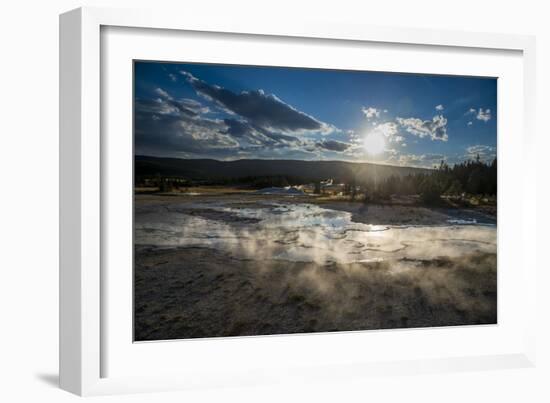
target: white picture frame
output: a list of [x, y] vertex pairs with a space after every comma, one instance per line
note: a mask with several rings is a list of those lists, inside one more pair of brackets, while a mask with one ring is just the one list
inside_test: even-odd
[[[512, 344], [500, 353], [479, 351], [471, 354], [457, 355], [440, 353], [415, 359], [397, 356], [387, 360], [370, 361], [361, 359], [343, 362], [317, 360], [307, 365], [307, 354], [299, 362], [287, 365], [267, 359], [264, 372], [253, 371], [244, 364], [231, 375], [231, 367], [209, 370], [208, 365], [200, 372], [188, 371], [192, 362], [174, 364], [172, 372], [157, 375], [123, 375], [110, 376], [105, 367], [106, 358], [112, 353], [105, 346], [113, 346], [104, 333], [110, 306], [104, 302], [107, 295], [104, 282], [105, 250], [102, 227], [106, 218], [102, 213], [107, 171], [105, 145], [110, 143], [103, 140], [102, 91], [102, 30], [109, 27], [164, 30], [172, 32], [217, 33], [221, 35], [248, 35], [257, 39], [328, 40], [336, 47], [340, 43], [376, 43], [380, 45], [405, 45], [452, 49], [470, 49], [480, 54], [493, 51], [515, 51], [521, 59], [523, 95], [515, 102], [521, 106], [521, 159], [528, 162], [534, 154], [535, 50], [535, 38], [528, 36], [376, 27], [311, 21], [283, 25], [268, 20], [256, 21], [237, 17], [221, 20], [191, 15], [172, 14], [166, 11], [81, 8], [61, 15], [60, 20], [60, 384], [63, 389], [81, 395], [90, 395], [207, 387], [218, 385], [247, 385], [270, 382], [289, 382], [307, 379], [338, 379], [384, 373], [389, 375], [431, 372], [527, 367], [535, 365], [535, 319], [527, 315], [523, 323], [514, 325], [514, 331], [522, 333], [522, 342]], [[529, 236], [527, 229], [535, 227], [534, 191], [536, 182], [535, 168], [527, 165], [522, 171], [524, 192], [520, 195], [522, 224], [518, 229], [520, 244], [514, 254], [522, 261], [520, 292], [526, 312], [535, 312], [536, 272], [534, 230]], [[287, 342], [304, 349], [313, 335], [272, 338], [270, 348], [287, 348]], [[261, 355], [268, 348], [261, 338], [243, 338], [231, 344], [249, 350], [251, 355]], [[229, 342], [222, 340], [207, 340], [204, 345], [194, 344], [195, 349], [231, 349]], [[356, 333], [337, 336], [341, 342], [359, 343], [362, 336]], [[450, 329], [450, 337], [463, 337], [464, 329]], [[177, 343], [164, 343], [164, 352], [178, 348]], [[338, 339], [315, 339], [318, 347]], [[399, 338], [415, 336], [402, 333]], [[378, 333], [378, 339], [390, 333]]]

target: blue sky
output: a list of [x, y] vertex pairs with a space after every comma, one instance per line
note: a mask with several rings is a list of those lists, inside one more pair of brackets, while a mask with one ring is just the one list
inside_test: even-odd
[[313, 69], [146, 62], [135, 62], [135, 154], [187, 158], [211, 158], [225, 160], [250, 158], [367, 161], [397, 165], [430, 167], [444, 160], [451, 164], [479, 156], [486, 161], [496, 156], [497, 79], [488, 78]]

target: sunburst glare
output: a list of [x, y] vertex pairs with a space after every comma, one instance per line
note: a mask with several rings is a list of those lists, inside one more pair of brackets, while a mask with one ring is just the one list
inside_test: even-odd
[[385, 150], [386, 144], [385, 138], [384, 134], [377, 131], [373, 131], [365, 136], [364, 141], [364, 147], [367, 153], [373, 155], [379, 155]]

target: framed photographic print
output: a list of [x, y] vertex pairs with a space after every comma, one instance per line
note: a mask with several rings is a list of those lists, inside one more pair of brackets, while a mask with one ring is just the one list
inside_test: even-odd
[[497, 78], [487, 77], [447, 76], [297, 68], [146, 61], [134, 61], [134, 341], [464, 325], [497, 324], [497, 125]]
[[379, 28], [308, 23], [284, 28], [249, 21], [234, 25], [149, 12], [81, 9], [61, 15], [61, 150], [60, 378], [62, 387], [78, 394], [99, 394], [263, 383], [297, 378], [330, 379], [337, 377], [530, 366], [534, 359], [532, 320], [536, 267], [529, 228], [534, 222], [531, 193], [516, 191], [520, 182], [525, 190], [533, 189], [533, 167], [516, 161], [528, 161], [534, 146], [530, 134], [533, 123], [534, 43], [531, 37]]

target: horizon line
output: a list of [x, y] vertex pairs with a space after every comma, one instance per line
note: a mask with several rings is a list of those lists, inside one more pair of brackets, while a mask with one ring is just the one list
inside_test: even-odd
[[389, 164], [382, 162], [357, 161], [339, 160], [308, 160], [302, 159], [280, 158], [242, 158], [230, 160], [222, 160], [214, 158], [190, 158], [166, 156], [160, 156], [140, 154], [134, 154], [134, 158], [143, 157], [165, 159], [190, 160], [209, 160], [219, 162], [228, 162], [251, 161], [288, 161], [311, 162], [335, 162], [355, 164], [367, 164], [398, 168], [409, 168], [418, 169], [433, 170], [436, 168], [430, 167], [395, 165]]

